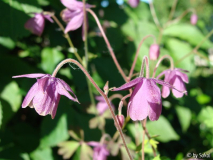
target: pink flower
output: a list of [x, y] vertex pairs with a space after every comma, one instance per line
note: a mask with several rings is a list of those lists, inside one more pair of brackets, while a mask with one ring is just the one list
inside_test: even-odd
[[196, 25], [198, 18], [196, 14], [192, 14], [190, 20], [190, 21], [192, 25]]
[[154, 44], [150, 46], [149, 54], [149, 58], [152, 60], [157, 60], [159, 56], [160, 52], [160, 48], [158, 44]]
[[[67, 8], [62, 11], [61, 14], [62, 19], [67, 23], [68, 23], [65, 29], [65, 33], [69, 32], [70, 31], [78, 29], [83, 23], [83, 29], [84, 27], [83, 21], [84, 22], [83, 4], [82, 2], [74, 0], [61, 0], [61, 3]], [[87, 4], [86, 3], [86, 8], [91, 8], [91, 5]], [[84, 38], [84, 30], [82, 30], [83, 35]], [[88, 27], [88, 24], [87, 25]]]
[[[167, 82], [172, 85], [177, 89], [183, 91], [186, 91], [186, 88], [184, 82], [187, 83], [188, 83], [188, 76], [184, 73], [181, 72], [189, 72], [187, 71], [182, 69], [176, 68], [173, 70], [169, 69], [164, 71], [158, 75], [157, 79], [163, 75], [165, 76], [164, 79], [165, 82]], [[165, 98], [169, 96], [170, 92], [170, 88], [166, 87], [168, 86], [163, 86], [162, 89], [162, 97]], [[175, 97], [178, 98], [182, 97], [184, 94], [182, 91], [182, 93], [177, 91], [173, 89], [172, 88], [172, 92]], [[185, 92], [185, 95], [187, 95], [187, 92]]]
[[129, 5], [133, 8], [136, 8], [139, 4], [140, 0], [128, 0]]
[[[101, 115], [108, 109], [108, 105], [107, 104], [102, 96], [96, 96], [95, 99], [99, 101], [97, 104], [97, 108], [99, 115]], [[113, 104], [111, 102], [111, 106], [114, 108], [115, 108]]]
[[[14, 78], [18, 78], [22, 77], [33, 78], [38, 78], [37, 81], [31, 88], [28, 92], [22, 104], [22, 108], [26, 108], [28, 106], [31, 108], [35, 108], [36, 112], [40, 115], [45, 116], [48, 114], [50, 114], [53, 120], [55, 116], [60, 98], [60, 95], [63, 95], [72, 100], [76, 102], [78, 102], [77, 98], [67, 83], [66, 83], [62, 80], [58, 78], [52, 77], [51, 75], [47, 74], [42, 74], [36, 73], [38, 74], [28, 74], [16, 76], [11, 77]], [[72, 97], [69, 93], [70, 91], [73, 95]]]
[[92, 142], [88, 142], [87, 144], [94, 147], [93, 156], [93, 160], [106, 160], [110, 153], [109, 152], [107, 149], [105, 144], [102, 144], [98, 142], [90, 141]]
[[36, 35], [41, 36], [41, 35], [43, 32], [45, 24], [45, 19], [51, 22], [52, 24], [53, 22], [53, 20], [52, 20], [50, 15], [45, 15], [42, 13], [34, 13], [34, 17], [29, 19], [25, 24], [25, 26], [24, 24], [25, 28], [32, 32], [32, 33]]
[[127, 113], [133, 121], [137, 121], [138, 120], [140, 121], [144, 119], [148, 116], [151, 121], [158, 120], [162, 110], [162, 106], [161, 93], [159, 87], [155, 84], [158, 83], [164, 86], [165, 86], [176, 89], [171, 85], [163, 81], [151, 78], [150, 78], [139, 77], [125, 84], [118, 88], [115, 88], [113, 91], [127, 90], [133, 87], [135, 87], [129, 101], [128, 106]]

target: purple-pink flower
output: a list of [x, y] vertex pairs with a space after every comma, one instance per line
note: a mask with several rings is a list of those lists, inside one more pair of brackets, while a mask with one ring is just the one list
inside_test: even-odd
[[87, 144], [94, 147], [93, 154], [93, 160], [106, 160], [110, 153], [109, 152], [107, 149], [105, 144], [102, 144], [98, 142], [92, 141], [90, 142], [87, 143]]
[[[50, 114], [53, 120], [55, 116], [60, 98], [60, 94], [65, 96], [71, 100], [78, 102], [78, 100], [76, 96], [71, 89], [67, 83], [62, 80], [58, 78], [52, 77], [51, 75], [47, 74], [42, 74], [38, 73], [36, 74], [28, 74], [16, 76], [11, 77], [14, 78], [19, 78], [23, 77], [32, 78], [37, 78], [37, 81], [31, 88], [28, 92], [22, 104], [22, 108], [26, 108], [28, 106], [31, 108], [35, 108], [36, 112], [40, 115], [44, 116], [48, 114]], [[71, 92], [73, 96], [72, 96], [68, 93]]]
[[128, 0], [129, 5], [133, 8], [136, 8], [139, 4], [140, 0]]
[[41, 36], [41, 35], [43, 32], [45, 25], [45, 19], [51, 22], [52, 24], [53, 22], [53, 20], [52, 20], [50, 15], [45, 15], [42, 13], [34, 13], [34, 17], [29, 19], [25, 24], [25, 26], [24, 24], [25, 28], [32, 32], [32, 33], [36, 35]]
[[174, 88], [173, 86], [163, 81], [151, 78], [150, 78], [139, 77], [125, 84], [118, 88], [115, 88], [113, 91], [127, 90], [133, 87], [135, 87], [129, 101], [128, 106], [127, 113], [133, 121], [140, 121], [144, 119], [148, 116], [151, 121], [158, 120], [162, 110], [162, 106], [161, 93], [159, 87], [155, 84], [157, 83], [170, 88]]
[[150, 47], [149, 54], [149, 58], [152, 60], [157, 60], [159, 56], [160, 52], [160, 48], [158, 44], [152, 44]]
[[198, 18], [196, 14], [192, 14], [190, 20], [191, 24], [194, 25], [197, 23]]
[[[102, 96], [96, 96], [95, 99], [98, 100], [97, 107], [96, 105], [97, 108], [97, 112], [98, 110], [99, 115], [101, 115], [108, 109], [108, 105], [107, 104]], [[114, 108], [115, 108], [113, 104], [111, 102], [111, 106]]]
[[[187, 71], [182, 69], [176, 68], [172, 70], [170, 69], [164, 71], [157, 76], [157, 79], [161, 77], [163, 74], [164, 76], [164, 81], [167, 82], [173, 86], [177, 89], [182, 91], [186, 91], [186, 88], [184, 83], [188, 83], [188, 76], [184, 73], [182, 72], [189, 72]], [[170, 92], [170, 88], [166, 87], [168, 86], [163, 86], [162, 89], [162, 97], [165, 98], [169, 96]], [[172, 89], [172, 92], [175, 97], [178, 98], [182, 97], [184, 94], [187, 95], [187, 92], [183, 93], [184, 92], [179, 92], [176, 90]]]
[[[67, 23], [68, 23], [65, 29], [65, 33], [69, 32], [70, 31], [78, 29], [83, 23], [82, 32], [84, 38], [84, 18], [83, 7], [83, 3], [79, 1], [73, 0], [61, 0], [61, 3], [67, 8], [62, 11], [61, 14], [62, 19]], [[91, 8], [91, 5], [87, 4], [86, 3], [86, 8]], [[87, 25], [88, 27], [88, 24]]]

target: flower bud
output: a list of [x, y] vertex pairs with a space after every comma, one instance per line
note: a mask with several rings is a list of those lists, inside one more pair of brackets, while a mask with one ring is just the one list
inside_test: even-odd
[[[125, 119], [123, 115], [116, 115], [116, 118], [119, 123], [119, 124], [122, 129], [124, 122]], [[115, 125], [117, 128], [116, 124], [115, 122]]]
[[160, 52], [160, 48], [158, 44], [153, 44], [150, 46], [149, 55], [150, 60], [157, 60], [159, 56]]
[[190, 20], [191, 24], [194, 25], [197, 23], [198, 18], [196, 14], [192, 14]]
[[141, 0], [128, 0], [129, 5], [133, 8], [136, 8], [138, 5], [140, 1]]

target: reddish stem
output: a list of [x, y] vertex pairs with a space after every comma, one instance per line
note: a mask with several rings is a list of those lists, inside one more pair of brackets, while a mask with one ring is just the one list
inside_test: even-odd
[[118, 62], [116, 57], [115, 56], [115, 55], [111, 46], [108, 40], [102, 27], [99, 21], [99, 20], [94, 12], [90, 9], [86, 9], [94, 18], [95, 19], [98, 26], [100, 30], [100, 32], [101, 32], [106, 44], [108, 49], [115, 64], [121, 75], [125, 81], [126, 82], [128, 82], [128, 79], [125, 74]]
[[126, 144], [124, 136], [122, 130], [122, 128], [121, 128], [117, 119], [115, 116], [113, 109], [108, 98], [105, 94], [98, 86], [90, 75], [84, 67], [77, 61], [73, 59], [66, 59], [64, 60], [58, 64], [54, 71], [52, 75], [52, 77], [55, 77], [57, 73], [62, 66], [67, 63], [72, 63], [78, 66], [83, 72], [93, 85], [101, 95], [102, 95], [106, 102], [109, 108], [112, 115], [112, 117], [116, 125], [121, 137], [125, 148], [130, 159], [131, 160], [132, 160], [132, 158], [128, 148]]

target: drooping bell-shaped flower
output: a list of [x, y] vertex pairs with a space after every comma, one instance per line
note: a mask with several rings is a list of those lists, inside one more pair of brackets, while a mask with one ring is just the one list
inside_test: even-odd
[[173, 86], [163, 81], [151, 78], [150, 78], [139, 77], [125, 84], [118, 88], [115, 88], [113, 91], [127, 90], [133, 87], [135, 87], [129, 101], [128, 106], [127, 113], [133, 121], [140, 121], [144, 119], [148, 116], [151, 121], [158, 120], [162, 110], [162, 106], [161, 93], [159, 87], [155, 84], [158, 83], [162, 85], [170, 88], [174, 88]]
[[26, 29], [27, 29], [31, 32], [36, 35], [41, 36], [41, 35], [43, 32], [45, 25], [45, 19], [51, 22], [52, 24], [53, 22], [53, 20], [52, 20], [50, 15], [46, 15], [42, 13], [34, 13], [34, 17], [29, 19], [25, 24], [26, 25], [24, 25]]
[[[32, 108], [35, 108], [36, 112], [40, 115], [45, 116], [48, 114], [50, 114], [53, 120], [54, 116], [55, 117], [60, 98], [61, 94], [73, 101], [78, 102], [77, 98], [71, 89], [68, 84], [61, 79], [50, 76], [52, 75], [46, 74], [42, 74], [36, 73], [38, 74], [28, 74], [16, 76], [11, 77], [14, 78], [19, 78], [23, 77], [30, 78], [37, 78], [37, 81], [31, 88], [28, 92], [22, 104], [22, 108], [26, 108], [28, 106]], [[71, 96], [69, 92], [71, 92], [73, 96]]]
[[[65, 33], [78, 29], [83, 23], [82, 32], [83, 36], [81, 37], [84, 37], [84, 17], [83, 6], [83, 2], [78, 1], [74, 0], [61, 0], [61, 2], [66, 8], [61, 12], [61, 16], [63, 20], [64, 21], [68, 24], [67, 25], [65, 29]], [[86, 4], [85, 8], [91, 8], [91, 5], [87, 4]], [[86, 26], [88, 27], [88, 22]]]
[[[182, 72], [189, 72], [187, 71], [182, 69], [176, 68], [172, 70], [170, 69], [164, 71], [157, 76], [157, 79], [161, 77], [163, 74], [164, 76], [164, 81], [167, 82], [173, 86], [177, 89], [182, 91], [186, 91], [186, 88], [184, 83], [188, 83], [188, 76], [184, 73]], [[166, 87], [168, 86], [163, 86], [162, 89], [162, 97], [165, 98], [169, 96], [170, 92], [170, 88]], [[179, 98], [183, 97], [184, 94], [187, 95], [187, 92], [183, 93], [184, 92], [179, 92], [173, 89], [172, 90], [173, 95], [177, 98]]]
[[[108, 105], [107, 104], [102, 96], [96, 96], [95, 99], [98, 100], [97, 107], [96, 105], [97, 108], [97, 112], [98, 110], [99, 115], [101, 115], [108, 109]], [[115, 108], [113, 104], [111, 102], [111, 106], [114, 108]]]
[[87, 143], [89, 145], [94, 147], [93, 154], [93, 160], [106, 160], [110, 153], [109, 152], [106, 147], [106, 145], [99, 142], [91, 141]]
[[160, 48], [158, 44], [153, 44], [150, 46], [149, 55], [150, 60], [157, 60], [159, 56], [160, 52]]
[[136, 8], [139, 4], [140, 0], [128, 0], [129, 5], [133, 8]]
[[196, 15], [195, 13], [191, 15], [190, 21], [192, 25], [196, 25], [198, 19], [197, 14]]

